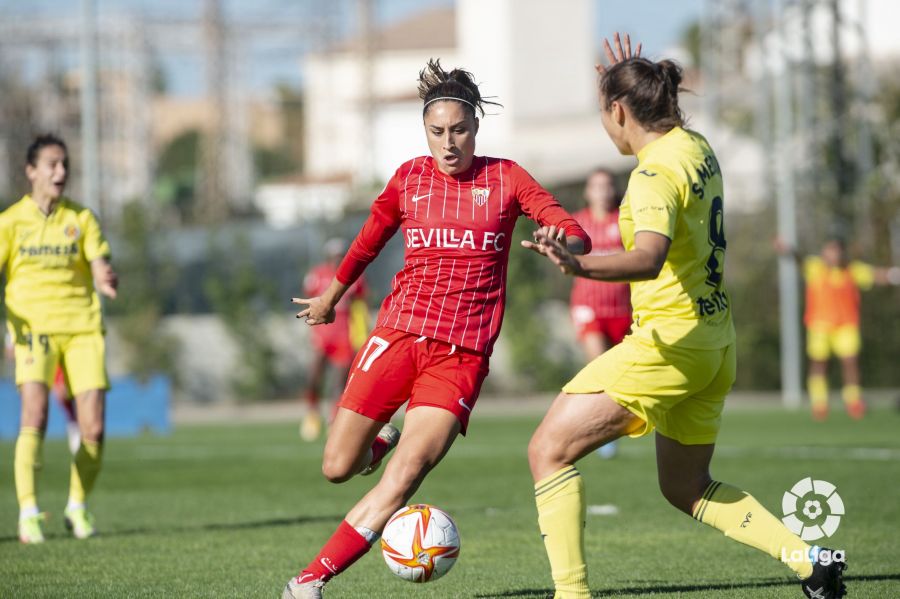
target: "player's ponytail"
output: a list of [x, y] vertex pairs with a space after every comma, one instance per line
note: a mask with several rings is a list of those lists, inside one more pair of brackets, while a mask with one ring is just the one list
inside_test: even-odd
[[678, 95], [683, 76], [682, 68], [673, 60], [663, 60], [657, 63], [640, 57], [625, 60], [606, 69], [600, 81], [600, 93], [604, 109], [608, 109], [613, 101], [623, 102], [642, 126], [649, 131], [665, 132], [677, 126], [682, 126], [685, 120], [678, 103]]
[[462, 69], [456, 68], [448, 72], [443, 70], [439, 59], [430, 59], [426, 66], [419, 74], [418, 94], [423, 101], [423, 115], [426, 113], [431, 103], [440, 100], [452, 100], [460, 102], [474, 117], [478, 111], [484, 116], [484, 106], [489, 104], [499, 106], [500, 104], [485, 99], [481, 94], [472, 74]]

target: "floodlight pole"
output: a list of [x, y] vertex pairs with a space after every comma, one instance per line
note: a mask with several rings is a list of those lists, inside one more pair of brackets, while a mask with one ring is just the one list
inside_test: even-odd
[[[797, 248], [797, 232], [794, 169], [792, 85], [792, 66], [788, 48], [788, 33], [784, 9], [788, 1], [782, 0], [778, 26], [778, 45], [783, 76], [775, 85], [775, 94], [776, 166], [777, 232], [780, 239], [791, 248]], [[802, 394], [801, 339], [799, 303], [798, 266], [793, 256], [781, 256], [778, 261], [779, 294], [782, 401], [787, 408], [795, 409], [800, 406]]]
[[362, 117], [361, 142], [362, 154], [357, 175], [357, 183], [366, 186], [371, 185], [375, 178], [375, 158], [374, 154], [375, 132], [375, 97], [373, 76], [375, 55], [374, 9], [372, 0], [357, 0], [357, 11], [359, 23], [360, 52], [359, 59], [361, 74], [361, 109], [360, 113]]
[[80, 93], [82, 152], [82, 203], [96, 212], [102, 221], [103, 213], [99, 190], [99, 147], [97, 53], [96, 8], [96, 0], [82, 0], [81, 54], [82, 74]]

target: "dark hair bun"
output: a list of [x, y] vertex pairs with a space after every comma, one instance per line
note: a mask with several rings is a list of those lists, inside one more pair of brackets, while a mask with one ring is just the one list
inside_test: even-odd
[[606, 69], [599, 83], [600, 93], [604, 103], [604, 108], [608, 109], [613, 101], [619, 101], [626, 104], [637, 121], [648, 130], [664, 132], [684, 124], [684, 116], [678, 104], [678, 93], [683, 90], [680, 86], [683, 76], [683, 70], [676, 62], [667, 59], [658, 62], [654, 62], [642, 57], [634, 57], [617, 63]]
[[448, 72], [443, 69], [440, 63], [440, 59], [430, 59], [424, 69], [420, 71], [418, 81], [418, 94], [425, 104], [425, 111], [429, 102], [437, 98], [449, 98], [459, 100], [474, 116], [476, 109], [484, 116], [484, 105], [488, 104], [500, 106], [495, 102], [489, 101], [483, 98], [472, 74], [462, 69], [455, 68]]
[[683, 69], [675, 62], [667, 58], [656, 63], [664, 79], [669, 92], [673, 95], [677, 96], [683, 77]]

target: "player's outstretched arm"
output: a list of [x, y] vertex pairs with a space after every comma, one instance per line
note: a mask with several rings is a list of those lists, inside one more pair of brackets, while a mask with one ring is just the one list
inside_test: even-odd
[[887, 286], [889, 285], [896, 286], [900, 286], [900, 267], [896, 266], [890, 267], [876, 267], [874, 270], [874, 284]]
[[665, 261], [672, 241], [667, 237], [654, 232], [644, 231], [638, 232], [635, 236], [634, 248], [630, 251], [600, 256], [574, 256], [559, 240], [548, 237], [543, 231], [539, 230], [534, 233], [535, 242], [524, 240], [522, 246], [546, 257], [559, 267], [563, 273], [602, 281], [635, 281], [656, 279]]
[[340, 282], [336, 277], [332, 281], [328, 289], [320, 296], [308, 298], [292, 298], [292, 303], [300, 305], [305, 305], [306, 307], [296, 314], [296, 318], [305, 318], [308, 325], [316, 325], [332, 323], [335, 319], [335, 307], [350, 286]]
[[105, 256], [91, 261], [91, 269], [95, 287], [98, 292], [111, 299], [117, 298], [118, 276]]
[[789, 245], [785, 240], [780, 237], [776, 237], [773, 241], [773, 246], [776, 252], [780, 256], [793, 258], [798, 264], [802, 263], [805, 257], [801, 251], [797, 247]]

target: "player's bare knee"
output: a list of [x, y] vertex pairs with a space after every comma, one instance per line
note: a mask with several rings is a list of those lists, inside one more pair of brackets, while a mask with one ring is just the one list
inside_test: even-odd
[[567, 462], [567, 458], [564, 447], [555, 441], [553, 435], [547, 433], [546, 430], [539, 429], [535, 433], [531, 439], [528, 446], [528, 454], [529, 464], [533, 474], [546, 471], [548, 469], [554, 469], [554, 466]]
[[679, 489], [674, 486], [660, 484], [660, 489], [665, 499], [674, 507], [684, 512], [690, 512], [690, 507], [686, 502], [685, 494]]
[[21, 421], [21, 426], [24, 427], [35, 428], [44, 431], [47, 425], [47, 414], [36, 411], [32, 411], [28, 412], [24, 412]]
[[678, 480], [671, 478], [659, 476], [659, 486], [662, 493], [666, 500], [675, 508], [689, 515], [692, 514], [694, 505], [702, 496], [709, 483], [698, 479]]
[[528, 446], [527, 453], [530, 467], [534, 470], [538, 466], [542, 464], [544, 458], [543, 449], [542, 437], [539, 430], [530, 439]]
[[355, 464], [349, 460], [342, 456], [330, 456], [326, 454], [323, 458], [322, 467], [322, 472], [324, 476], [329, 482], [337, 484], [345, 482], [358, 473], [359, 468], [355, 468]]
[[104, 428], [102, 422], [96, 423], [91, 423], [81, 425], [80, 429], [81, 437], [86, 441], [97, 444], [102, 443], [104, 435]]

